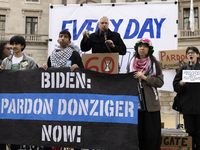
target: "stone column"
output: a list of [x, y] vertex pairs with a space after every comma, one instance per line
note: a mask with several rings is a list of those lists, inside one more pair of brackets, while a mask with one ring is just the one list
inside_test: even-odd
[[111, 0], [101, 0], [101, 3], [111, 3]]
[[76, 1], [74, 0], [67, 0], [67, 4], [76, 4]]
[[126, 0], [116, 0], [116, 3], [122, 3], [126, 2]]
[[52, 5], [59, 5], [60, 4], [61, 5], [62, 4], [62, 0], [52, 0]]

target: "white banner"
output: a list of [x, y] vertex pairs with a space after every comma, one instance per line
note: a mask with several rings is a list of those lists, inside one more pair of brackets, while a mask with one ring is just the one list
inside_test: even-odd
[[[154, 55], [159, 61], [159, 55], [158, 51], [165, 50], [172, 50], [177, 49], [177, 18], [178, 6], [173, 2], [149, 2], [146, 4], [143, 2], [135, 2], [131, 3], [103, 4], [88, 4], [78, 5], [78, 4], [63, 6], [65, 5], [56, 5], [50, 6], [49, 31], [49, 39], [51, 39], [49, 43], [49, 53], [50, 55], [55, 45], [58, 45], [57, 41], [60, 31], [64, 29], [69, 30], [72, 36], [71, 42], [80, 47], [80, 42], [82, 38], [82, 32], [86, 29], [91, 33], [92, 33], [98, 30], [98, 19], [102, 16], [106, 16], [110, 19], [109, 24], [109, 28], [113, 31], [120, 33], [121, 37], [123, 40], [127, 48], [127, 52], [125, 56], [120, 56], [119, 60], [120, 68], [120, 73], [126, 73], [127, 67], [130, 59], [134, 53], [134, 44], [140, 39], [144, 37], [148, 38], [152, 41], [154, 48]], [[175, 70], [166, 70], [168, 71], [163, 71], [164, 75], [164, 79], [165, 83], [161, 90], [173, 91], [172, 84], [173, 79], [175, 75]]]

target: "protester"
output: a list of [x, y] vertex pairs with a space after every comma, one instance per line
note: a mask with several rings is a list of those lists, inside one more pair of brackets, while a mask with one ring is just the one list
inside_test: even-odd
[[11, 48], [9, 44], [6, 42], [4, 41], [0, 43], [0, 66], [2, 62], [4, 58], [5, 58], [11, 55]]
[[25, 40], [24, 37], [20, 36], [14, 36], [10, 39], [10, 43], [12, 47], [14, 54], [4, 59], [1, 66], [0, 67], [0, 71], [4, 69], [19, 70], [28, 69], [32, 69], [37, 68], [36, 64], [33, 58], [30, 57], [23, 53], [22, 53], [26, 46]]
[[153, 55], [154, 50], [151, 41], [148, 39], [141, 39], [134, 45], [135, 52], [134, 56], [130, 60], [128, 68], [128, 72], [134, 72], [133, 77], [139, 80], [139, 84], [141, 85], [141, 91], [143, 91], [144, 102], [146, 107], [146, 109], [142, 111], [138, 110], [138, 129], [139, 149], [142, 150], [160, 150], [161, 138], [161, 127], [160, 108], [160, 104], [158, 95], [157, 90], [158, 87], [162, 87], [163, 83], [164, 85], [162, 70], [160, 64]]
[[[59, 34], [59, 37], [57, 41], [60, 45], [59, 46], [55, 46], [55, 48], [51, 55], [49, 57], [47, 62], [47, 66], [45, 63], [43, 66], [43, 67], [45, 70], [49, 67], [70, 67], [70, 70], [73, 71], [77, 68], [84, 68], [82, 61], [82, 60], [79, 53], [79, 49], [77, 49], [77, 46], [71, 44], [71, 36], [70, 32], [66, 30], [62, 30]], [[76, 150], [81, 150], [79, 149], [73, 149]], [[45, 150], [48, 150], [46, 147]]]
[[[11, 55], [11, 50], [10, 45], [6, 42], [4, 41], [0, 43], [0, 66], [2, 62], [4, 58], [5, 58]], [[0, 150], [6, 150], [6, 144], [0, 144]]]
[[78, 51], [80, 50], [78, 49], [77, 48], [77, 47], [71, 44], [71, 36], [70, 32], [66, 30], [62, 30], [59, 34], [59, 38], [57, 41], [60, 45], [55, 47], [54, 51], [52, 53], [49, 57], [47, 62], [47, 66], [45, 63], [43, 66], [43, 67], [46, 71], [47, 67], [70, 67], [71, 71], [74, 71], [75, 68], [84, 68], [82, 61], [82, 60]]
[[195, 83], [183, 82], [182, 77], [182, 71], [185, 70], [200, 70], [200, 65], [198, 60], [199, 54], [199, 50], [195, 47], [188, 47], [186, 50], [186, 54], [189, 61], [186, 65], [181, 66], [178, 70], [174, 79], [173, 82], [174, 91], [180, 94], [180, 107], [183, 114], [185, 128], [187, 133], [191, 136], [192, 136], [193, 147], [191, 148], [194, 150], [200, 150], [200, 111], [199, 106], [200, 108], [200, 103], [199, 99], [200, 95], [199, 88], [200, 90], [200, 85], [199, 83]]
[[[14, 54], [9, 56], [4, 59], [1, 66], [0, 67], [0, 71], [2, 71], [4, 69], [18, 70], [31, 69], [37, 68], [36, 64], [33, 58], [32, 58], [28, 56], [23, 53], [22, 53], [26, 46], [25, 40], [24, 37], [20, 36], [14, 36], [10, 39], [10, 43], [12, 47]], [[10, 148], [12, 149], [10, 150], [16, 150], [20, 149], [20, 145], [17, 145], [11, 144]]]
[[113, 32], [108, 28], [109, 24], [109, 19], [105, 16], [104, 16], [100, 18], [98, 24], [99, 29], [96, 32], [89, 35], [89, 33], [86, 29], [82, 34], [83, 34], [83, 38], [81, 42], [81, 50], [85, 52], [85, 51], [89, 51], [92, 47], [92, 53], [118, 53], [121, 55], [125, 55], [126, 53], [126, 47], [120, 36], [120, 34], [116, 32]]

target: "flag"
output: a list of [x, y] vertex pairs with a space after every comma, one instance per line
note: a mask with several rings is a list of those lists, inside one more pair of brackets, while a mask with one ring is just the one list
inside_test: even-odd
[[190, 11], [190, 17], [189, 18], [191, 31], [194, 32], [194, 13], [193, 4], [193, 0], [191, 0]]

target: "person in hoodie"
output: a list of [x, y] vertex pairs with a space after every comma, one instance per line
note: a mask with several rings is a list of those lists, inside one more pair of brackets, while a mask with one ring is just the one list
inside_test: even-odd
[[200, 108], [199, 110], [200, 104], [200, 99], [199, 101], [200, 93], [199, 91], [200, 87], [200, 83], [194, 83], [184, 82], [182, 78], [182, 71], [185, 70], [200, 70], [200, 65], [198, 60], [199, 56], [199, 50], [195, 47], [188, 47], [186, 50], [186, 54], [189, 61], [186, 65], [181, 66], [178, 70], [173, 81], [173, 83], [174, 91], [180, 94], [180, 107], [183, 114], [185, 128], [187, 133], [191, 136], [192, 136], [192, 141], [193, 145], [192, 149], [195, 150], [200, 150]]
[[58, 47], [56, 44], [55, 48], [52, 53], [49, 57], [47, 63], [48, 64], [44, 64], [43, 67], [45, 70], [49, 67], [70, 67], [71, 71], [74, 71], [75, 68], [84, 68], [81, 57], [80, 56], [79, 52], [79, 48], [71, 43], [71, 36], [70, 32], [66, 30], [62, 30], [59, 34], [59, 37], [57, 41], [60, 45]]

